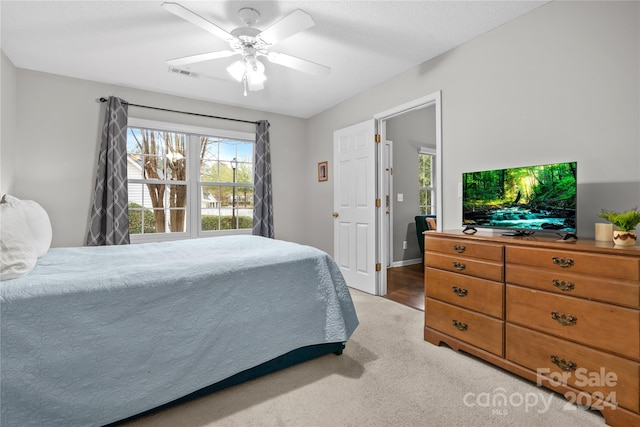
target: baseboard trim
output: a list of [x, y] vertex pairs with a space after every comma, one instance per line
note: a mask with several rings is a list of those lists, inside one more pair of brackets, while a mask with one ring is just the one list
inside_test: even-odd
[[413, 265], [422, 263], [422, 259], [419, 258], [415, 259], [405, 260], [393, 262], [391, 265], [392, 268]]

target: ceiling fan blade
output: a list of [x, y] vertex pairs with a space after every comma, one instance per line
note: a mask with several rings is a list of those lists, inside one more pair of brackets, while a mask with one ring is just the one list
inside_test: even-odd
[[228, 50], [224, 50], [222, 51], [218, 51], [189, 56], [172, 59], [166, 61], [168, 65], [175, 66], [181, 66], [204, 61], [221, 58], [225, 58], [236, 54], [236, 52]]
[[328, 76], [332, 70], [329, 67], [306, 60], [282, 53], [274, 52], [269, 52], [267, 56], [270, 62], [285, 66], [294, 69], [316, 76]]
[[164, 9], [185, 20], [201, 28], [226, 41], [230, 41], [235, 39], [230, 33], [226, 31], [191, 11], [176, 3], [170, 2], [165, 2], [161, 4]]
[[310, 27], [314, 26], [315, 23], [310, 15], [299, 9], [298, 9], [293, 12], [260, 33], [257, 37], [264, 42], [270, 45], [272, 45]]

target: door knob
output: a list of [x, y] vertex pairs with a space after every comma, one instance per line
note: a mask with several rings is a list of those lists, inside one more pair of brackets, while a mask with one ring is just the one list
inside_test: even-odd
[[340, 215], [339, 214], [338, 212], [333, 212], [333, 214], [332, 214], [334, 218], [336, 218]]

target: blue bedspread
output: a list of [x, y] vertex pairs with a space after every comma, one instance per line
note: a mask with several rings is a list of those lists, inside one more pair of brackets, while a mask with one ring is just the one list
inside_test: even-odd
[[295, 349], [315, 344], [347, 341], [358, 324], [356, 313], [343, 277], [332, 258], [322, 251], [306, 246], [254, 236], [230, 236], [169, 242], [107, 247], [53, 248], [41, 258], [33, 271], [23, 278], [1, 282], [1, 426], [82, 426], [104, 425], [156, 407]]

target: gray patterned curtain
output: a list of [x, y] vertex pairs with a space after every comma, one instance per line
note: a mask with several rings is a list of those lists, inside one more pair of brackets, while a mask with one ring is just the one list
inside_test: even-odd
[[109, 97], [102, 133], [102, 138], [98, 161], [98, 168], [95, 185], [95, 190], [87, 239], [87, 246], [130, 244], [129, 229], [127, 179], [127, 154], [126, 143], [128, 104], [124, 101], [115, 97]]
[[256, 141], [254, 153], [254, 161], [255, 165], [254, 174], [254, 200], [253, 223], [252, 234], [272, 238], [274, 237], [271, 169], [269, 128], [270, 124], [265, 120], [258, 122], [256, 126]]

